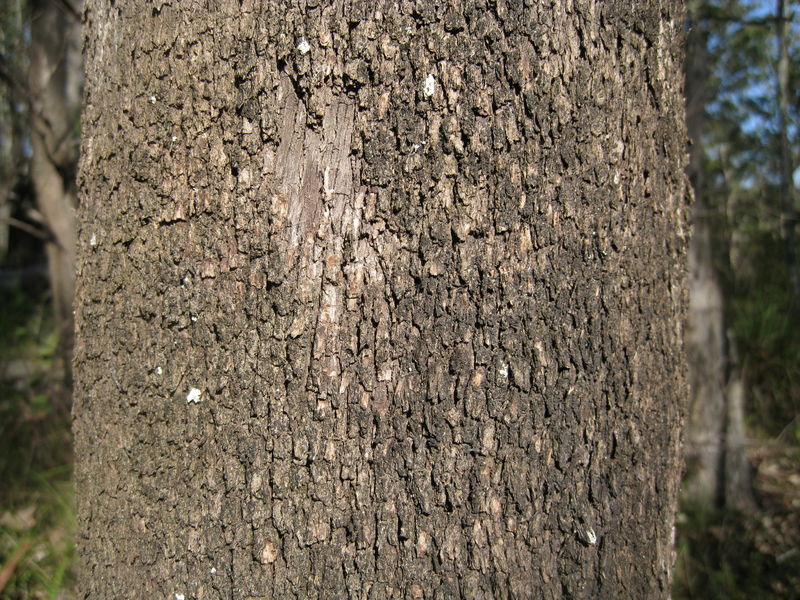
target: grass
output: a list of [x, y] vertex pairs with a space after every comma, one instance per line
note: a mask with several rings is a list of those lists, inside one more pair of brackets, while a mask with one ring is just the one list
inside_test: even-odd
[[30, 479], [18, 481], [16, 493], [12, 493], [6, 500], [0, 516], [0, 556], [5, 557], [0, 572], [0, 599], [60, 599], [69, 598], [73, 582], [71, 567], [73, 562], [75, 521], [72, 505], [72, 487], [70, 479], [71, 470], [68, 465], [47, 471], [30, 473]]
[[74, 579], [72, 572], [75, 524], [71, 478], [71, 444], [62, 378], [55, 364], [56, 342], [49, 303], [46, 295], [17, 290], [0, 298], [4, 309], [0, 318], [0, 600], [46, 599], [65, 600], [73, 597]]
[[678, 556], [673, 594], [673, 600], [787, 600], [800, 598], [800, 552], [798, 548], [800, 537], [800, 448], [791, 444], [766, 444], [750, 453], [755, 469], [754, 487], [759, 505], [757, 510], [747, 514], [684, 503], [678, 518], [677, 552]]

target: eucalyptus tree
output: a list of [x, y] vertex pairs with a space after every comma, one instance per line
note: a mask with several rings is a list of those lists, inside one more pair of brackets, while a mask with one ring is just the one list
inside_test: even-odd
[[173, 2], [132, 3], [91, 0], [86, 3], [86, 101], [80, 184], [75, 420], [81, 597], [87, 598], [652, 598], [669, 596], [673, 522], [681, 460], [681, 422], [686, 394], [683, 330], [687, 222], [681, 56], [682, 14], [679, 2], [359, 2], [219, 1], [212, 7]]

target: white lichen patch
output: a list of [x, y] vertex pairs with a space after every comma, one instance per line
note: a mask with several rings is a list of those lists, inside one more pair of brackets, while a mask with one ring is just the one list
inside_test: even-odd
[[193, 403], [198, 404], [201, 400], [201, 395], [202, 395], [200, 390], [196, 388], [191, 388], [187, 396], [187, 403]]
[[293, 321], [290, 327], [288, 334], [290, 338], [295, 338], [301, 335], [305, 328], [305, 321], [298, 315]]
[[502, 365], [498, 372], [499, 372], [499, 374], [506, 378], [508, 378], [509, 374], [509, 368], [507, 364], [503, 363], [502, 364]]
[[309, 52], [311, 48], [310, 44], [309, 43], [305, 38], [301, 38], [297, 46], [298, 51], [303, 55]]
[[425, 96], [429, 97], [433, 95], [435, 91], [435, 86], [436, 82], [433, 74], [428, 74], [428, 75], [424, 83], [423, 90]]
[[597, 538], [596, 534], [592, 528], [590, 528], [584, 533], [586, 533], [586, 537], [587, 541], [590, 545], [592, 545], [596, 544]]
[[493, 422], [490, 421], [488, 425], [483, 429], [481, 436], [481, 443], [483, 451], [489, 454], [493, 453], [495, 446], [495, 428]]

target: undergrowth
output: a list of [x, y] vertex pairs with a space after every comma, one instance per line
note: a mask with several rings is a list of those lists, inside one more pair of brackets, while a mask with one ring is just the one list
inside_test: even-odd
[[63, 380], [54, 364], [56, 341], [48, 297], [17, 288], [0, 296], [4, 310], [0, 311], [0, 600], [49, 599], [63, 600], [71, 598], [75, 524], [71, 478], [71, 457], [68, 414], [65, 409]]
[[791, 600], [800, 598], [800, 551], [797, 544], [800, 539], [800, 451], [796, 445], [765, 444], [760, 448], [752, 451], [750, 457], [754, 467], [754, 485], [758, 507], [750, 513], [705, 508], [685, 502], [677, 520], [677, 560], [673, 593], [673, 600]]

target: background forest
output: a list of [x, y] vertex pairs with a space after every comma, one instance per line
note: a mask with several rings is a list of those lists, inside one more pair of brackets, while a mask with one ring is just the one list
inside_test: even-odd
[[[800, 3], [783, 0], [687, 1], [686, 119], [691, 137], [689, 175], [695, 190], [694, 231], [690, 260], [690, 320], [687, 339], [693, 388], [686, 439], [687, 460], [682, 505], [678, 518], [675, 598], [721, 599], [800, 598], [800, 276], [797, 188], [800, 183]], [[72, 598], [73, 533], [69, 399], [73, 263], [76, 232], [73, 213], [80, 130], [80, 2], [76, 0], [0, 0], [0, 598]]]

